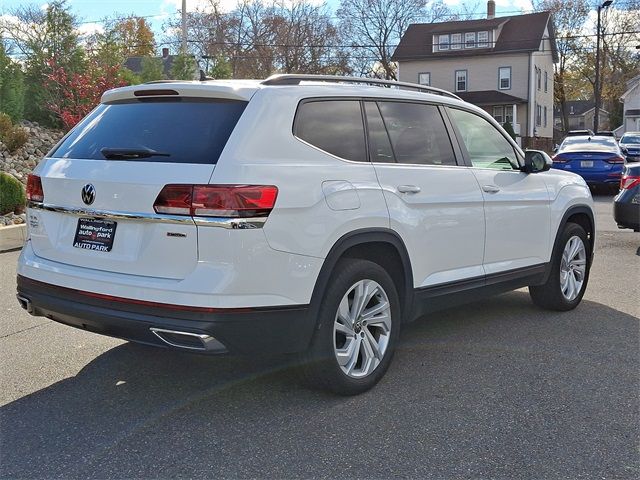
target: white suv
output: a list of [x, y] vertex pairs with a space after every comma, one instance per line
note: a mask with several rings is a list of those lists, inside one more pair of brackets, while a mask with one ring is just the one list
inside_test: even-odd
[[163, 82], [106, 91], [100, 104], [39, 163], [28, 183], [28, 240], [18, 261], [18, 300], [30, 313], [90, 331], [143, 343], [206, 353], [303, 353], [308, 374], [322, 385], [339, 393], [354, 394], [374, 386], [389, 366], [402, 324], [436, 309], [528, 285], [535, 304], [557, 310], [570, 310], [580, 302], [587, 284], [594, 245], [594, 218], [590, 191], [580, 176], [550, 168], [550, 158], [542, 152], [523, 151], [486, 112], [441, 89], [367, 79], [284, 75], [261, 81]]

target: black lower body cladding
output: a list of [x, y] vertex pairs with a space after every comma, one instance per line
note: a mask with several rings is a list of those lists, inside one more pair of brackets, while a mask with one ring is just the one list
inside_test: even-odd
[[98, 295], [57, 286], [18, 276], [17, 281], [17, 293], [21, 305], [33, 315], [46, 317], [63, 324], [105, 335], [156, 346], [169, 347], [167, 343], [150, 329], [157, 329], [211, 336], [225, 347], [209, 351], [209, 353], [221, 353], [225, 351], [240, 354], [272, 354], [301, 352], [307, 349], [313, 333], [315, 322], [311, 316], [307, 305], [228, 309], [208, 309], [156, 304]]

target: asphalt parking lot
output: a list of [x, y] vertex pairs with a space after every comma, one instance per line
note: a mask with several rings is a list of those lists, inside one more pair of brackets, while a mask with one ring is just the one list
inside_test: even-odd
[[618, 230], [611, 217], [611, 195], [597, 199], [597, 249], [589, 286], [582, 305], [570, 313], [550, 313], [535, 308], [525, 289], [432, 315], [407, 327], [390, 371], [375, 389], [358, 397], [339, 398], [303, 387], [283, 360], [252, 360], [228, 357], [210, 358], [145, 347], [80, 331], [25, 314], [15, 300], [15, 265], [19, 252], [0, 253], [0, 478], [129, 478], [133, 477], [290, 478], [599, 478], [640, 479], [640, 234]]

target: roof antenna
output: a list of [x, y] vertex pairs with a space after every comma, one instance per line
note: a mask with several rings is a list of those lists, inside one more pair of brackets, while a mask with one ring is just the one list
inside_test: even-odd
[[212, 77], [208, 77], [202, 69], [200, 69], [199, 72], [199, 81], [215, 80], [216, 79]]

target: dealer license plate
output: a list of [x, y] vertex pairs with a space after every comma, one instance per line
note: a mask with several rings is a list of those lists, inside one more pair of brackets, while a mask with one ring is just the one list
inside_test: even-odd
[[591, 168], [594, 166], [594, 162], [592, 161], [581, 161], [581, 167], [586, 168]]
[[79, 218], [77, 228], [74, 240], [73, 246], [79, 248], [104, 252], [109, 252], [112, 248], [114, 240], [117, 222], [99, 219]]

